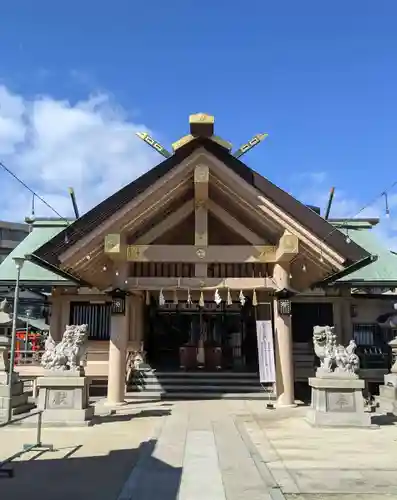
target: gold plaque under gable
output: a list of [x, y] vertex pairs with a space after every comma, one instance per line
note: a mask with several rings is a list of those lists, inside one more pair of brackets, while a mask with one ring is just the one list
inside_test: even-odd
[[108, 254], [113, 254], [120, 253], [121, 251], [121, 238], [120, 234], [107, 234], [105, 238], [104, 252]]

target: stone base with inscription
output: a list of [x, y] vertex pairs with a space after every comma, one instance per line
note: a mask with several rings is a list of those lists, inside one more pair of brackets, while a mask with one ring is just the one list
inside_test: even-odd
[[365, 381], [354, 377], [349, 377], [345, 378], [331, 374], [329, 377], [325, 376], [309, 378], [309, 384], [312, 389], [312, 400], [311, 407], [307, 416], [309, 423], [315, 426], [338, 427], [367, 427], [371, 425], [371, 418], [369, 413], [364, 412], [364, 401], [362, 391], [365, 385]]
[[24, 393], [23, 388], [23, 383], [16, 378], [12, 385], [12, 389], [11, 402], [9, 398], [8, 386], [4, 383], [0, 383], [0, 422], [6, 419], [8, 412], [8, 408], [11, 403], [12, 409], [11, 416], [21, 415], [19, 414], [25, 413], [31, 410], [35, 407], [35, 404], [28, 401], [28, 393]]
[[39, 392], [38, 397], [38, 408], [43, 410], [43, 425], [48, 426], [83, 426], [90, 425], [94, 414], [94, 408], [88, 405], [88, 378], [66, 371], [64, 372], [52, 372], [45, 376], [38, 378], [37, 383]]
[[0, 338], [0, 421], [6, 420], [8, 416], [8, 411], [10, 404], [12, 408], [11, 417], [20, 414], [28, 412], [36, 406], [28, 401], [28, 394], [24, 392], [23, 384], [17, 373], [12, 372], [11, 401], [10, 398], [8, 383], [8, 374], [10, 370], [9, 355], [9, 351], [11, 343], [11, 338], [1, 335]]
[[390, 414], [397, 415], [397, 373], [393, 372], [384, 376], [384, 385], [379, 387], [379, 399], [380, 407], [381, 411]]

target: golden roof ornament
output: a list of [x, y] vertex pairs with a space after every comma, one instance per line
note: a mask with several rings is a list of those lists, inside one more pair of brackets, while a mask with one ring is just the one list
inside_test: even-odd
[[[214, 135], [215, 116], [201, 112], [189, 116], [189, 123], [190, 133], [175, 141], [172, 145], [172, 149], [174, 153], [177, 150], [188, 143], [197, 138], [207, 138], [223, 147], [231, 154], [232, 144], [229, 142], [218, 136]], [[146, 132], [137, 132], [136, 135], [148, 145], [159, 153], [165, 158], [169, 158], [172, 154], [158, 142], [154, 139]], [[236, 151], [232, 153], [237, 159], [261, 142], [267, 137], [267, 134], [256, 134], [251, 140], [244, 144]]]

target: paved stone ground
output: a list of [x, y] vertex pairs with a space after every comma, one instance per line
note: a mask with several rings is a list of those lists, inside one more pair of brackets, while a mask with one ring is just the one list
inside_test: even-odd
[[[116, 415], [100, 418], [98, 424], [90, 428], [55, 430], [43, 429], [43, 441], [54, 444], [58, 451], [26, 454], [15, 463], [15, 478], [0, 478], [0, 500], [67, 500], [86, 497], [101, 500], [202, 500], [283, 500], [366, 500], [397, 499], [397, 426], [392, 422], [384, 420], [379, 428], [358, 430], [313, 429], [304, 420], [305, 408], [282, 410], [265, 410], [262, 401], [192, 401], [188, 402], [136, 403], [119, 409]], [[22, 444], [33, 439], [34, 429], [0, 429], [0, 460], [19, 450]]]
[[298, 408], [251, 415], [254, 417], [243, 418], [243, 426], [254, 443], [273, 478], [280, 485], [286, 499], [313, 500], [360, 500], [397, 499], [397, 427], [394, 419], [375, 415], [374, 421], [380, 424], [377, 428], [365, 429], [325, 429], [313, 428], [303, 419], [307, 408]]

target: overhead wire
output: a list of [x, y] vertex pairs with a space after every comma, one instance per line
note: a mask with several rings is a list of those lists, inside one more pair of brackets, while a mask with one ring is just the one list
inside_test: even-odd
[[[366, 209], [372, 206], [376, 201], [383, 196], [385, 196], [385, 213], [388, 218], [390, 215], [390, 210], [387, 195], [396, 185], [397, 187], [397, 181], [394, 181], [388, 188], [382, 191], [377, 195], [373, 197], [370, 201], [363, 206], [353, 215], [349, 217], [338, 220], [338, 225], [333, 227], [333, 228], [324, 238], [320, 240], [323, 245], [326, 241], [334, 232], [338, 231], [342, 232], [343, 226], [349, 222], [353, 221], [356, 217]], [[303, 251], [296, 256], [291, 262], [291, 264], [299, 258], [300, 259], [304, 258], [309, 255], [307, 251]], [[348, 234], [348, 230], [347, 230], [346, 238], [346, 242], [348, 243], [352, 242]], [[302, 267], [306, 268], [304, 263]]]
[[[320, 240], [322, 244], [326, 242], [329, 237], [335, 232], [341, 229], [341, 226], [351, 221], [366, 209], [372, 206], [377, 200], [383, 196], [385, 196], [386, 202], [386, 215], [389, 217], [390, 211], [387, 199], [387, 194], [397, 185], [397, 181], [394, 181], [393, 183], [370, 200], [370, 201], [360, 208], [360, 210], [353, 215], [344, 219], [338, 220], [338, 226], [334, 226], [332, 230], [324, 237]], [[73, 222], [63, 216], [49, 203], [16, 174], [1, 161], [0, 162], [0, 167], [2, 168], [26, 189], [36, 198], [49, 208], [53, 212], [63, 221], [65, 221], [69, 227]], [[293, 263], [297, 258], [301, 258], [308, 254], [308, 252], [302, 252], [293, 259]], [[74, 230], [79, 235], [79, 231]]]

